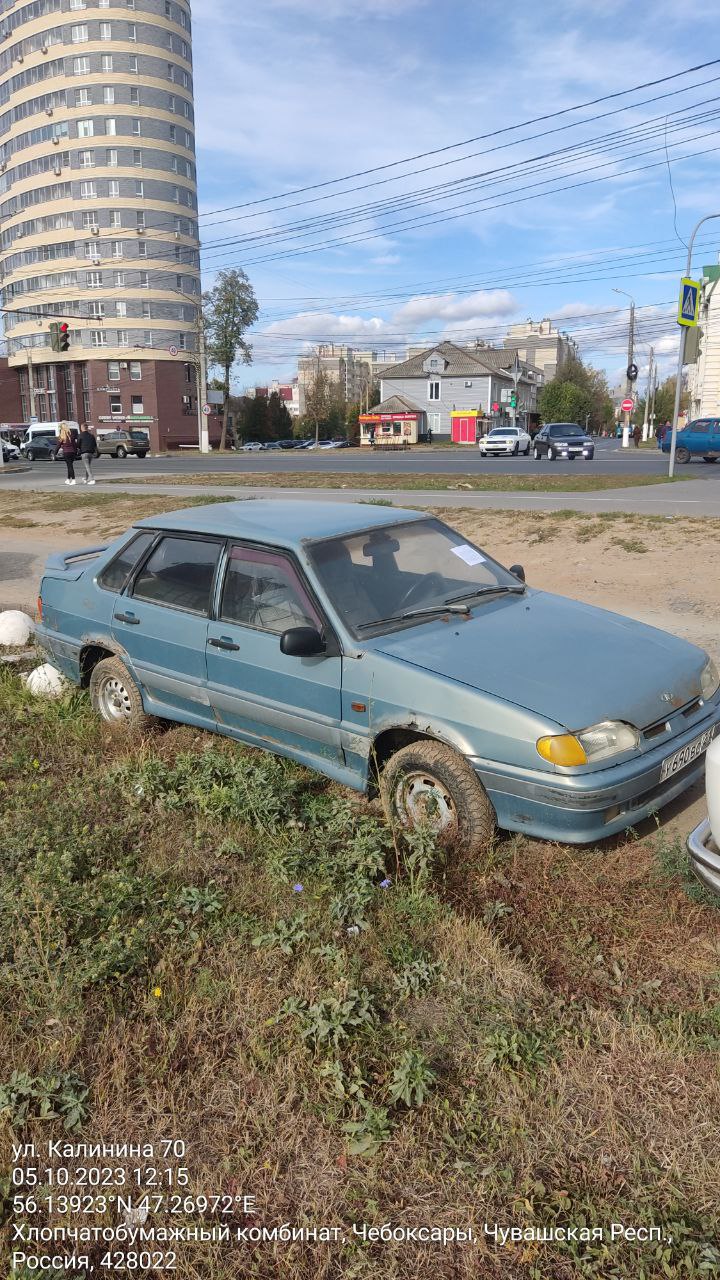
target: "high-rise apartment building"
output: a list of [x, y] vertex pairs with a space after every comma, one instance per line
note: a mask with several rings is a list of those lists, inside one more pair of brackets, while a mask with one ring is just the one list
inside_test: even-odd
[[[0, 268], [8, 356], [19, 372], [25, 420], [64, 418], [148, 426], [154, 448], [194, 438], [195, 368], [182, 355], [195, 349], [200, 285], [190, 0], [0, 0]], [[68, 323], [69, 350], [53, 350], [50, 324]]]

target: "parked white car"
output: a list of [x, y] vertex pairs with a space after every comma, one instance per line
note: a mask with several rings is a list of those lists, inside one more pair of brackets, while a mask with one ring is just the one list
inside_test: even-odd
[[521, 428], [517, 427], [493, 428], [487, 436], [481, 437], [478, 443], [480, 452], [483, 456], [502, 455], [517, 455], [521, 453], [528, 457], [530, 451], [531, 443], [531, 436]]
[[720, 894], [720, 737], [716, 737], [708, 749], [706, 755], [706, 794], [708, 817], [699, 824], [688, 838], [688, 847], [692, 869], [704, 886], [716, 894]]

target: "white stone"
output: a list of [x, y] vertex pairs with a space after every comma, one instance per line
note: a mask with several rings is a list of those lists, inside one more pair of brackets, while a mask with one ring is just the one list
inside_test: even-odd
[[61, 697], [69, 684], [59, 671], [50, 664], [44, 664], [30, 672], [26, 686], [29, 692], [36, 696], [51, 698]]
[[0, 647], [13, 647], [27, 645], [34, 630], [34, 625], [30, 617], [25, 612], [13, 610], [0, 611]]

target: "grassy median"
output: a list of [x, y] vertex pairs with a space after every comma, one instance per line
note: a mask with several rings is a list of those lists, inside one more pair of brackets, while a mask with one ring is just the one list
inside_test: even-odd
[[[717, 1186], [720, 1173], [720, 928], [718, 910], [689, 885], [682, 845], [662, 836], [628, 837], [596, 852], [504, 837], [480, 864], [448, 866], [428, 839], [395, 840], [374, 808], [302, 769], [190, 729], [160, 728], [141, 744], [113, 741], [79, 693], [54, 704], [33, 702], [14, 675], [0, 670], [0, 1159], [8, 1170], [14, 1141], [186, 1142], [191, 1195], [254, 1195], [252, 1215], [175, 1214], [172, 1226], [328, 1226], [340, 1229], [337, 1243], [179, 1245], [177, 1276], [221, 1280], [412, 1279], [430, 1273], [442, 1280], [571, 1280], [575, 1277], [703, 1277], [719, 1267]], [[501, 1244], [483, 1235], [483, 1222], [522, 1227], [660, 1227], [663, 1242]], [[352, 1224], [475, 1228], [474, 1244], [388, 1243], [353, 1235]], [[64, 1222], [40, 1183], [35, 1227]], [[14, 1187], [2, 1182], [0, 1222], [7, 1219]], [[95, 1265], [105, 1246], [89, 1247]]]
[[[642, 475], [624, 474], [613, 476], [599, 474], [549, 475], [513, 475], [413, 473], [297, 472], [238, 472], [205, 472], [172, 476], [164, 475], [141, 477], [136, 480], [111, 479], [102, 483], [183, 486], [243, 487], [291, 489], [401, 491], [536, 492], [591, 492], [670, 483], [666, 475]], [[673, 477], [675, 481], [698, 477], [682, 475]]]

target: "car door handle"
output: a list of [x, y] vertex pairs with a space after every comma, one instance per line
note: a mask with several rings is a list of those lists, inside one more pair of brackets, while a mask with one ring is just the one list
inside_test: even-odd
[[140, 625], [140, 619], [131, 613], [120, 613], [115, 615], [115, 620], [130, 625]]
[[208, 639], [207, 644], [218, 649], [229, 651], [239, 651], [240, 645], [226, 638], [217, 638], [213, 637]]

